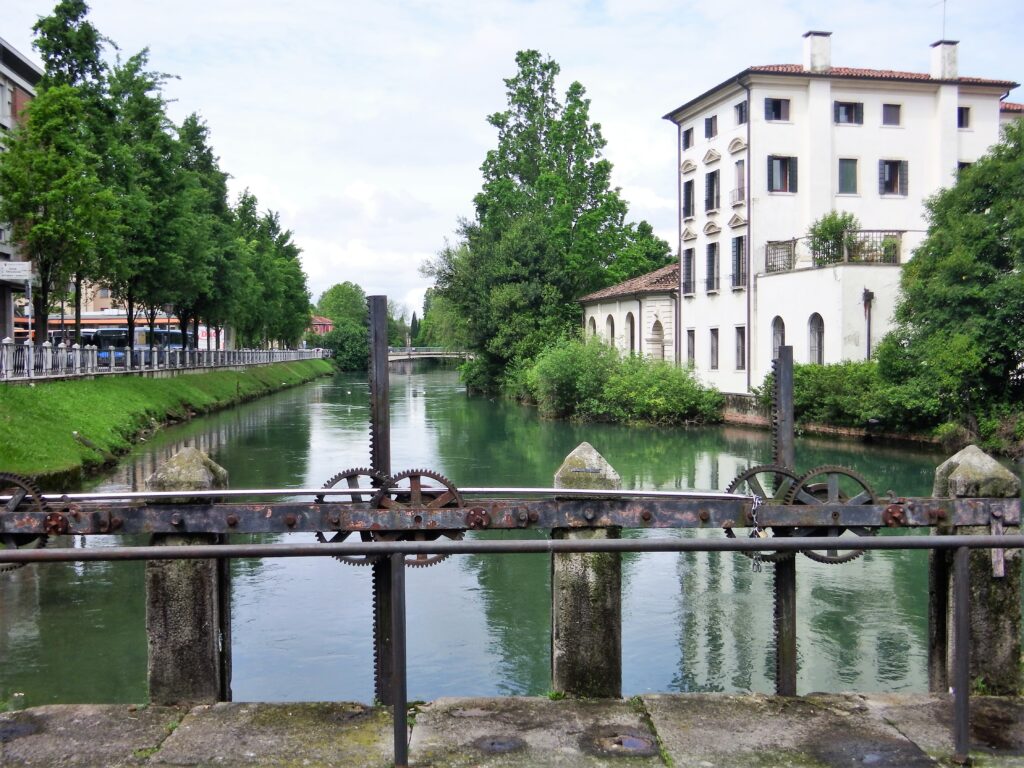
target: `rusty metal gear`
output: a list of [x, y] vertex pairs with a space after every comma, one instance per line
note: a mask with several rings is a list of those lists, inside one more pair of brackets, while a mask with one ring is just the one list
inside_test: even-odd
[[[11, 515], [28, 511], [43, 514], [47, 512], [47, 506], [37, 485], [30, 479], [14, 474], [0, 472], [0, 495], [7, 499], [0, 514]], [[47, 535], [8, 533], [0, 533], [0, 549], [29, 547], [44, 548], [48, 540]], [[12, 571], [22, 567], [24, 563], [0, 563], [0, 572]]]
[[[726, 488], [726, 493], [740, 493], [758, 497], [762, 503], [772, 503], [781, 504], [788, 493], [798, 480], [797, 475], [789, 468], [774, 464], [755, 466], [741, 472]], [[764, 562], [777, 562], [793, 558], [796, 553], [783, 551], [766, 551], [757, 553], [744, 551], [742, 555]], [[749, 538], [764, 538], [761, 533], [768, 534], [770, 530], [756, 525], [749, 532]], [[728, 538], [736, 538], [735, 528], [729, 527], [724, 529]]]
[[[786, 496], [786, 504], [851, 505], [873, 505], [879, 502], [875, 492], [860, 474], [850, 469], [839, 466], [825, 465], [810, 470], [802, 475], [796, 484], [792, 486]], [[875, 529], [862, 526], [818, 526], [814, 527], [800, 527], [793, 529], [793, 536], [840, 536], [847, 533], [859, 536], [875, 535]], [[803, 554], [814, 561], [827, 564], [840, 564], [849, 562], [863, 555], [865, 550], [802, 550]]]
[[[378, 502], [388, 485], [389, 477], [370, 468], [360, 467], [344, 470], [331, 477], [322, 487], [326, 489], [336, 487], [340, 482], [350, 489], [365, 489], [367, 493], [354, 493], [350, 497], [340, 496], [336, 498], [354, 503], [365, 503], [374, 508], [378, 507]], [[371, 564], [376, 556], [362, 555], [334, 555], [335, 559], [348, 565], [363, 566]], [[315, 537], [319, 543], [336, 543], [345, 541], [352, 531], [339, 531], [329, 535], [317, 530]], [[364, 543], [374, 540], [369, 531], [364, 531], [359, 533]], [[316, 499], [317, 503], [323, 503], [326, 495], [318, 495]]]
[[[379, 497], [378, 506], [385, 509], [400, 510], [426, 508], [463, 507], [464, 503], [460, 492], [448, 479], [439, 473], [423, 469], [414, 469], [401, 472], [391, 476], [385, 492]], [[419, 530], [415, 531], [373, 531], [373, 539], [384, 541], [434, 541], [442, 536], [454, 540], [461, 540], [464, 532], [456, 530]], [[446, 559], [447, 555], [408, 555], [405, 559], [406, 566], [423, 567], [433, 565]], [[424, 479], [433, 480], [432, 484], [424, 485]]]

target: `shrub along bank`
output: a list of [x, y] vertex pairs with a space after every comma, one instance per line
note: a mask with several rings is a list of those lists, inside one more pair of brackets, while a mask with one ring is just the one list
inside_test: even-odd
[[156, 424], [186, 419], [195, 413], [205, 413], [259, 397], [333, 372], [333, 366], [327, 360], [309, 360], [255, 367], [241, 371], [227, 370], [162, 378], [127, 376], [107, 376], [91, 379], [40, 381], [32, 385], [0, 386], [0, 471], [30, 475], [70, 478], [109, 463], [115, 455], [126, 452], [135, 438]]
[[585, 341], [565, 339], [543, 350], [533, 364], [508, 380], [515, 382], [510, 394], [537, 404], [542, 416], [586, 420], [667, 424], [719, 421], [724, 400], [719, 392], [701, 385], [690, 370], [637, 356], [621, 357], [616, 350], [594, 338]]

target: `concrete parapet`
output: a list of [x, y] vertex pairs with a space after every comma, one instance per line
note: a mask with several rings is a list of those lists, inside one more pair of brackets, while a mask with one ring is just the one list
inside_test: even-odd
[[[151, 703], [159, 705], [209, 703], [230, 700], [230, 588], [227, 561], [207, 560], [151, 560], [146, 563], [146, 616], [148, 643], [148, 684]], [[185, 448], [159, 467], [147, 481], [147, 489], [155, 491], [179, 491], [223, 489], [227, 487], [228, 473], [196, 448]], [[153, 545], [182, 545], [219, 543], [218, 535], [182, 533], [154, 535]], [[170, 503], [188, 503], [189, 497], [172, 498]]]
[[[621, 556], [617, 553], [558, 553], [551, 558], [552, 617], [552, 690], [575, 696], [616, 698], [621, 696]], [[554, 476], [555, 488], [618, 490], [622, 480], [608, 462], [589, 443], [583, 442], [567, 457]], [[557, 529], [552, 531], [552, 539], [573, 539], [618, 538], [617, 527], [579, 530]]]
[[[970, 675], [975, 692], [1005, 695], [1017, 694], [1021, 688], [1020, 650], [1021, 646], [1021, 558], [1018, 549], [1004, 550], [971, 550], [970, 558]], [[1021, 494], [1019, 477], [972, 444], [946, 461], [936, 470], [932, 496], [942, 498], [1013, 498]], [[930, 555], [929, 590], [929, 688], [936, 693], [949, 689], [954, 649], [952, 639], [953, 604], [952, 553], [933, 551]], [[994, 518], [988, 526], [961, 527], [945, 531], [965, 535], [1018, 534], [1019, 526], [1005, 526], [1001, 518]]]

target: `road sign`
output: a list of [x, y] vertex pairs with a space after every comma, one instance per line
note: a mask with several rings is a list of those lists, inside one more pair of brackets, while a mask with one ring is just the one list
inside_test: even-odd
[[21, 281], [28, 281], [32, 279], [32, 263], [25, 261], [0, 261], [0, 280]]

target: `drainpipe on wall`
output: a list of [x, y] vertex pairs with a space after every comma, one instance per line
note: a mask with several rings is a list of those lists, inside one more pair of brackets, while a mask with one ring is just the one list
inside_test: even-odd
[[739, 83], [746, 93], [747, 107], [747, 122], [746, 126], [747, 140], [746, 187], [747, 231], [747, 245], [745, 257], [747, 262], [747, 295], [746, 300], [747, 308], [746, 326], [747, 330], [746, 357], [746, 387], [748, 394], [752, 388], [752, 352], [755, 336], [752, 324], [752, 296], [754, 283], [752, 265], [753, 241], [753, 220], [751, 178], [753, 163], [753, 157], [751, 139], [752, 135], [751, 126], [754, 112], [749, 84]]
[[862, 294], [862, 299], [864, 307], [866, 326], [866, 359], [870, 360], [872, 351], [872, 303], [875, 297], [873, 292], [869, 290], [865, 287]]

